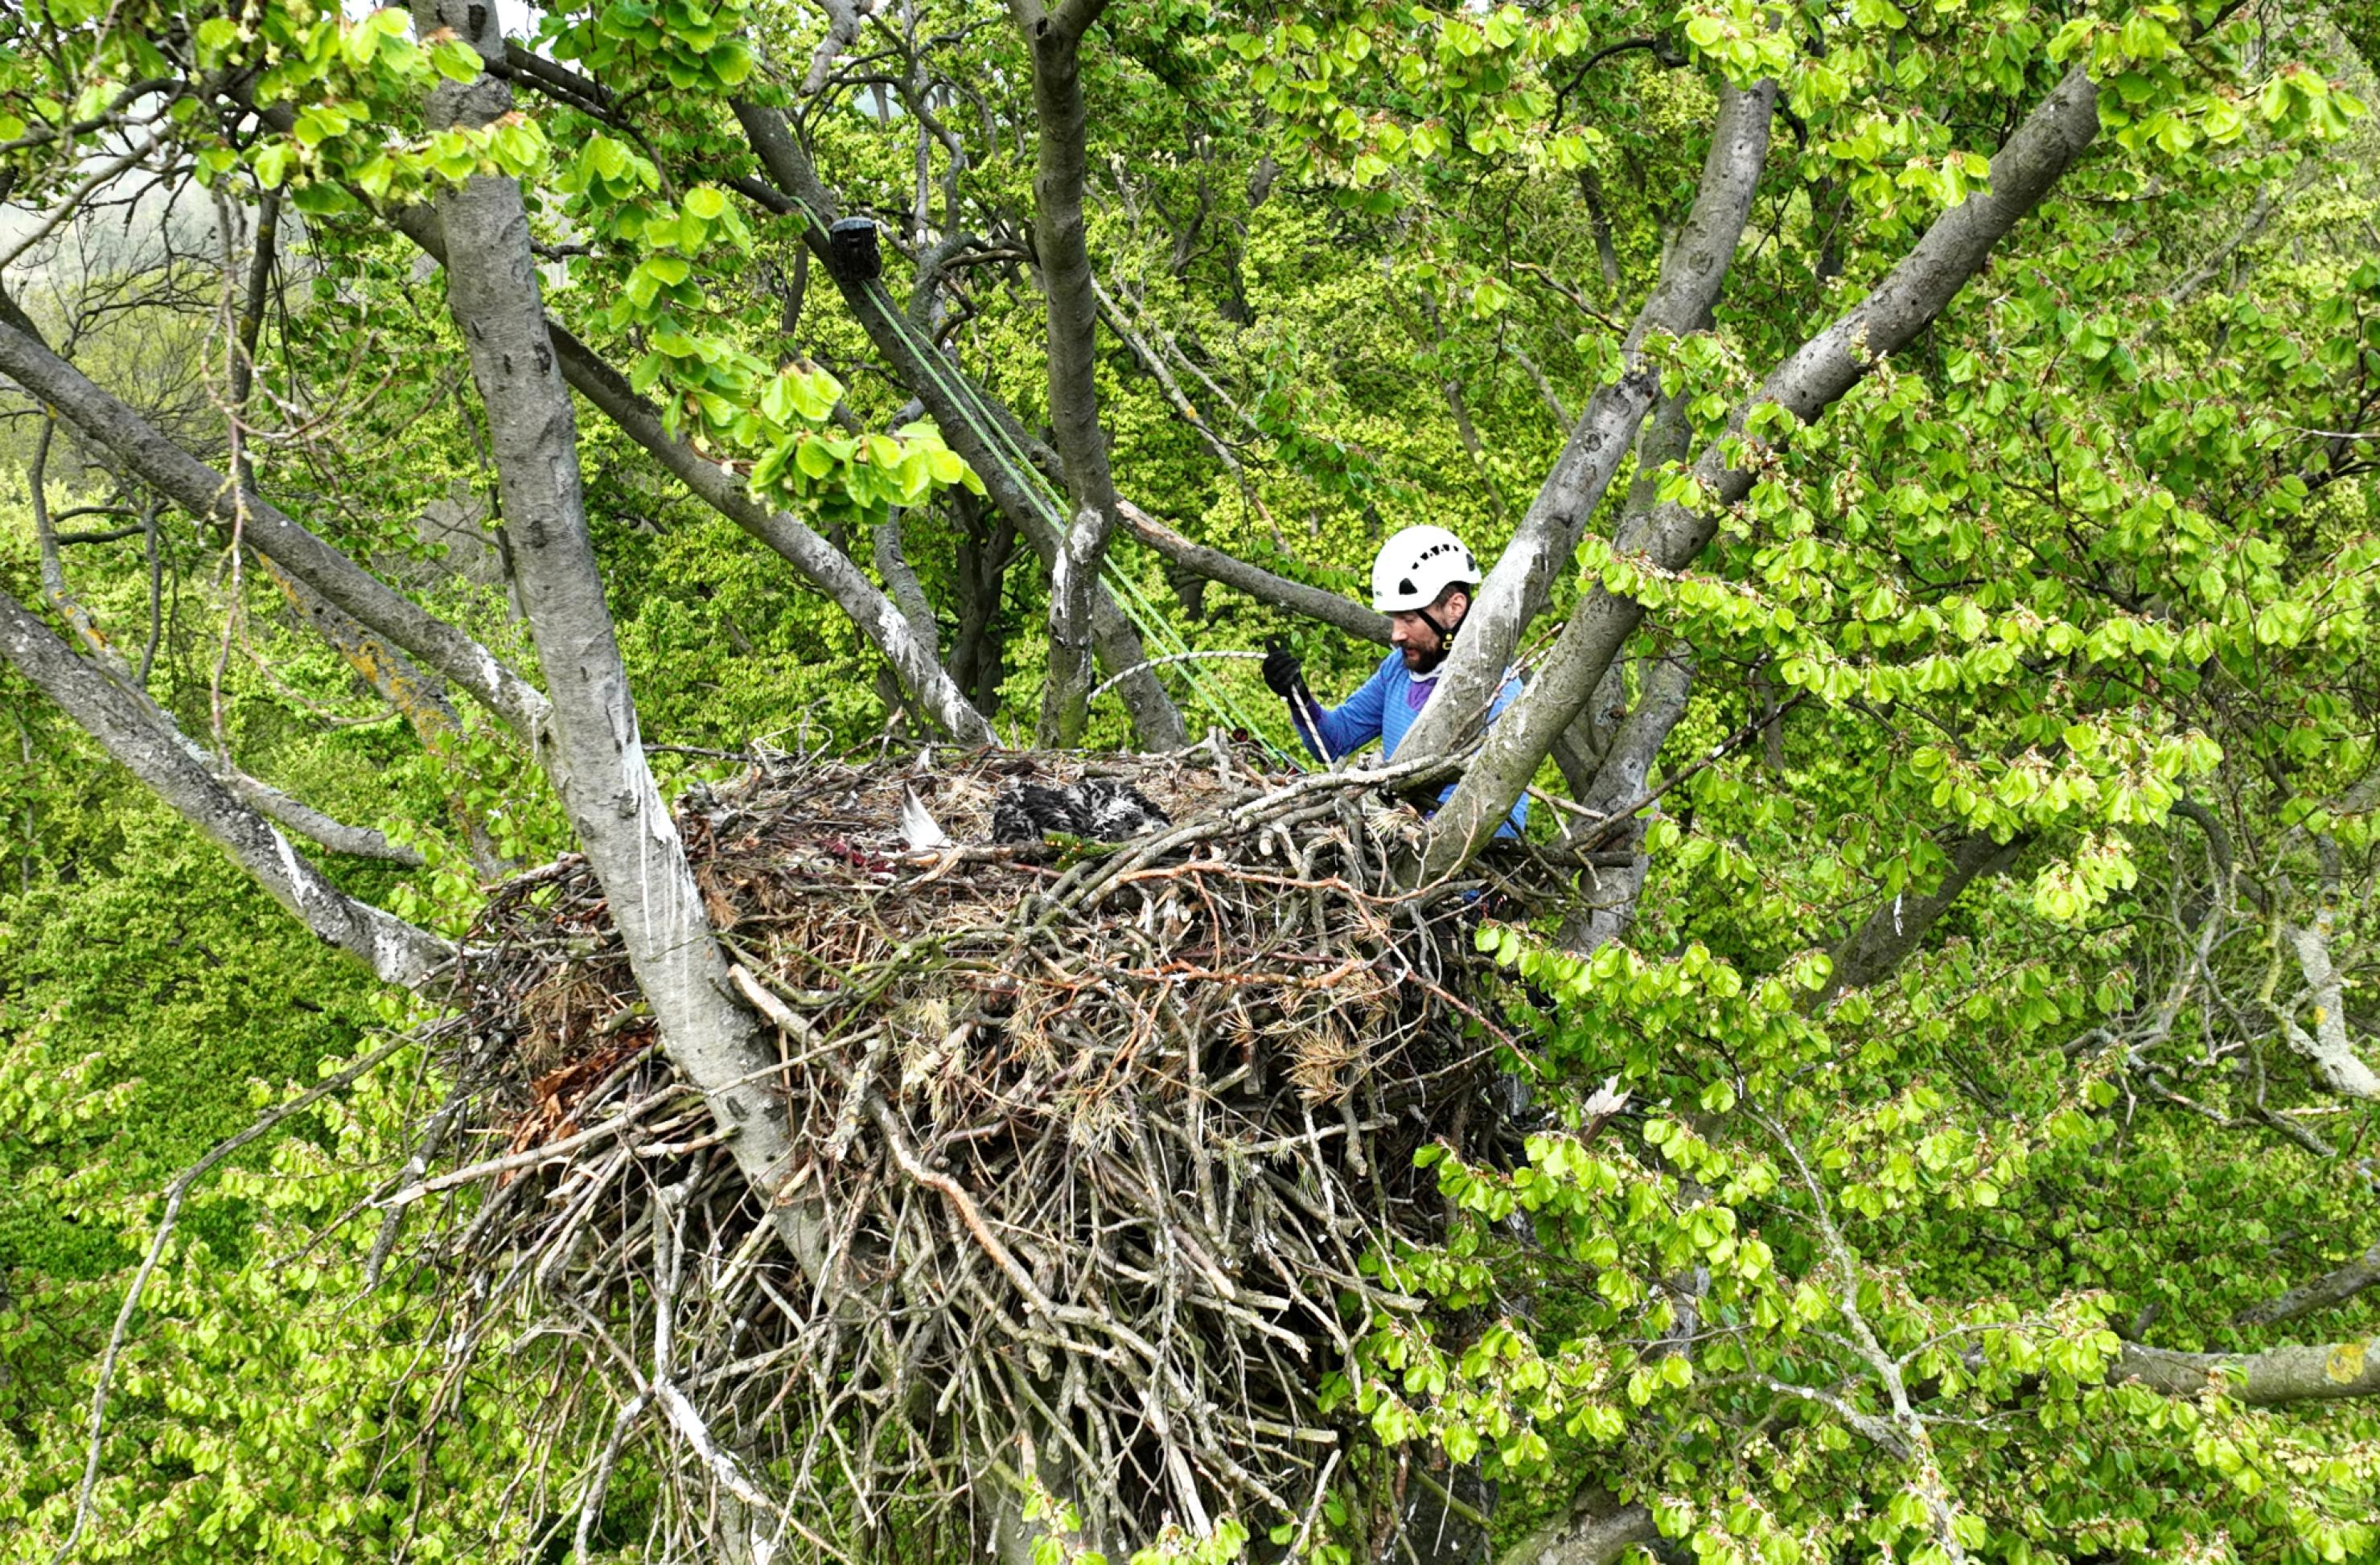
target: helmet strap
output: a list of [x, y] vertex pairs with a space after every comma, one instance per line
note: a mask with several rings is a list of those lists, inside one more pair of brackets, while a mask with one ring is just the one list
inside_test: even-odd
[[1439, 622], [1427, 607], [1414, 610], [1416, 616], [1428, 625], [1440, 643], [1440, 649], [1444, 650], [1451, 642], [1451, 637], [1450, 631]]
[[1431, 629], [1438, 639], [1438, 647], [1423, 662], [1418, 672], [1425, 673], [1434, 672], [1451, 652], [1455, 633], [1459, 626], [1460, 621], [1453, 629], [1441, 625], [1428, 606], [1411, 611]]

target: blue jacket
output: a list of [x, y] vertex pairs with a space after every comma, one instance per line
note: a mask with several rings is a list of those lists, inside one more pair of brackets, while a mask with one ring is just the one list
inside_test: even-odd
[[[1406, 669], [1402, 652], [1392, 649], [1369, 680], [1339, 707], [1318, 710], [1318, 734], [1308, 735], [1304, 721], [1293, 721], [1304, 744], [1313, 752], [1318, 737], [1329, 751], [1318, 758], [1336, 760], [1375, 739], [1380, 740], [1385, 758], [1392, 758], [1402, 740], [1435, 691], [1438, 674], [1415, 675]], [[1517, 677], [1509, 677], [1492, 703], [1488, 720], [1492, 722], [1519, 696], [1522, 686]], [[1525, 795], [1515, 804], [1508, 822], [1497, 834], [1515, 836], [1525, 822], [1527, 803]], [[1441, 803], [1454, 792], [1451, 783], [1439, 795]]]

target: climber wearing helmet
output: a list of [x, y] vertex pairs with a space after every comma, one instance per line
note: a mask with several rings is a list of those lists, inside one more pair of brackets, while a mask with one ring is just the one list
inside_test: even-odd
[[[1437, 687], [1439, 668], [1451, 649], [1482, 574], [1462, 539], [1440, 526], [1421, 525], [1406, 528], [1390, 538], [1377, 555], [1372, 571], [1372, 606], [1390, 617], [1391, 651], [1370, 679], [1340, 707], [1322, 709], [1305, 685], [1300, 660], [1284, 647], [1272, 645], [1263, 664], [1265, 683], [1289, 704], [1293, 725], [1309, 750], [1325, 759], [1336, 759], [1377, 738], [1390, 758]], [[1509, 677], [1489, 710], [1491, 722], [1520, 692], [1519, 680]], [[1525, 819], [1525, 796], [1500, 834], [1513, 834]]]

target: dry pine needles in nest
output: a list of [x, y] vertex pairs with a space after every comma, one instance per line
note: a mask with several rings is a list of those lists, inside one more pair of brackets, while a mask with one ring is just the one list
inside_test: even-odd
[[[462, 1309], [456, 1341], [478, 1342], [502, 1320], [574, 1341], [592, 1377], [570, 1382], [543, 1412], [548, 1435], [589, 1442], [588, 1479], [540, 1504], [600, 1544], [607, 1483], [629, 1440], [643, 1441], [664, 1486], [646, 1559], [697, 1541], [726, 1510], [805, 1555], [855, 1556], [922, 1527], [980, 1529], [1026, 1473], [1058, 1476], [1084, 1511], [1087, 1536], [1129, 1547], [1164, 1525], [1307, 1519], [1352, 1431], [1318, 1409], [1318, 1387], [1382, 1315], [1417, 1308], [1372, 1280], [1366, 1255], [1437, 1233], [1443, 1207], [1412, 1154], [1432, 1138], [1476, 1135], [1496, 1032], [1475, 1001], [1477, 883], [1405, 893], [1390, 874], [1395, 831], [1413, 821], [1358, 774], [1269, 777], [1221, 747], [1168, 758], [982, 755], [771, 764], [681, 802], [680, 826], [738, 984], [778, 1028], [780, 1094], [800, 1156], [776, 1203], [808, 1203], [823, 1231], [808, 1272], [783, 1250], [696, 1095], [664, 1059], [591, 875], [568, 859], [500, 887], [475, 933], [464, 1010], [439, 1042], [457, 1087], [445, 1113], [504, 1150], [405, 1193], [478, 1191], [416, 1248]], [[1023, 777], [1065, 784], [1090, 771], [1128, 781], [1172, 820], [1121, 844], [990, 843], [993, 800]], [[928, 813], [953, 843], [918, 853], [903, 837], [904, 808]]]

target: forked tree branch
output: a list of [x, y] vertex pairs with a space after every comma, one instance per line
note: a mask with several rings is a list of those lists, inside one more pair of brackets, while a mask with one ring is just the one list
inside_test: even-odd
[[[735, 100], [731, 107], [773, 186], [747, 178], [732, 181], [734, 188], [774, 213], [802, 218], [804, 241], [832, 278], [850, 310], [896, 380], [923, 405], [949, 444], [977, 471], [990, 500], [1046, 563], [1053, 564], [1064, 539], [1065, 521], [1037, 489], [1032, 440], [1007, 408], [989, 395], [940, 348], [920, 337], [881, 282], [848, 275], [834, 265], [826, 229], [840, 209], [779, 111], [747, 100]], [[1180, 748], [1188, 739], [1181, 715], [1146, 663], [1148, 656], [1137, 632], [1104, 588], [1093, 585], [1091, 631], [1100, 662], [1111, 675], [1140, 668], [1119, 684], [1142, 746], [1158, 750]]]
[[520, 734], [533, 734], [544, 720], [548, 703], [535, 686], [462, 630], [426, 613], [253, 491], [242, 491], [44, 346], [20, 316], [0, 309], [0, 371], [50, 406], [93, 444], [106, 450], [137, 477], [189, 514], [227, 529], [237, 520], [243, 540], [348, 615], [408, 652], [470, 694]]
[[1461, 738], [1464, 714], [1486, 712], [1527, 626], [1543, 608], [1557, 575], [1569, 567], [1585, 527], [1660, 392], [1659, 366], [1641, 350], [1653, 333], [1681, 337], [1706, 325], [1735, 251], [1766, 161], [1777, 88], [1766, 80], [1748, 90], [1723, 88], [1694, 207], [1622, 345], [1624, 370], [1618, 380], [1597, 387], [1515, 533], [1483, 583], [1463, 624], [1463, 636], [1442, 667], [1437, 692], [1401, 745], [1419, 754], [1438, 753]]
[[382, 980], [410, 989], [421, 989], [454, 955], [449, 944], [393, 915], [350, 897], [329, 880], [258, 809], [242, 801], [200, 760], [187, 738], [160, 730], [144, 703], [68, 647], [13, 596], [0, 592], [0, 654], [102, 745], [109, 755], [228, 853], [272, 897], [326, 942], [359, 959]]
[[[1779, 364], [1735, 418], [1729, 433], [1707, 447], [1692, 469], [1702, 499], [1696, 504], [1665, 503], [1618, 545], [1658, 571], [1676, 572], [1691, 564], [1715, 533], [1720, 514], [1748, 495], [1759, 455], [1741, 433], [1754, 408], [1774, 405], [1807, 425], [1857, 384], [1882, 356], [1899, 350], [1951, 302], [1986, 261], [1994, 246], [2042, 200], [2097, 136], [2097, 89], [2079, 67], [2067, 74], [1992, 160], [1989, 189], [1945, 213], [1862, 301]], [[1584, 596], [1528, 690], [1490, 729], [1478, 758], [1433, 820], [1421, 864], [1425, 881], [1451, 876], [1488, 841], [1555, 741], [1586, 702], [1645, 613], [1637, 600], [1597, 586]], [[1432, 707], [1446, 703], [1443, 686]]]
[[[659, 413], [594, 351], [549, 317], [547, 326], [565, 381], [705, 503], [772, 550], [808, 581], [838, 602], [931, 718], [962, 744], [995, 743], [989, 722], [971, 708], [941, 665], [931, 644], [921, 644], [901, 613], [848, 557], [795, 516], [759, 503], [733, 471], [669, 435]], [[433, 208], [415, 206], [401, 209], [391, 216], [391, 224], [443, 266], [448, 256], [442, 224]], [[295, 121], [286, 104], [265, 104], [255, 110], [267, 124], [285, 132]]]

